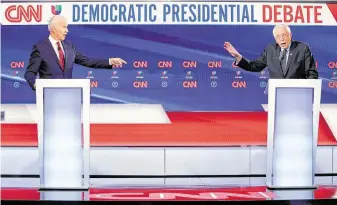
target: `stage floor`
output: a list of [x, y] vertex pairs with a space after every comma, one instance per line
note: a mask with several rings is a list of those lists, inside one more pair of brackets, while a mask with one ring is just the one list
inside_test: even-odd
[[[91, 123], [91, 146], [149, 146], [183, 146], [187, 147], [200, 146], [266, 146], [267, 140], [267, 112], [165, 112], [172, 123], [160, 124], [127, 124]], [[2, 135], [1, 146], [16, 147], [28, 147], [37, 146], [37, 125], [33, 123], [7, 123], [1, 125]], [[328, 145], [330, 146], [337, 145], [337, 141], [327, 123], [321, 113], [319, 127], [318, 145]]]
[[122, 187], [112, 188], [107, 187], [103, 188], [90, 188], [88, 192], [76, 191], [44, 191], [40, 192], [37, 188], [2, 188], [1, 193], [1, 198], [3, 201], [12, 200], [32, 201], [49, 200], [56, 200], [60, 201], [64, 200], [79, 201], [130, 201], [134, 200], [141, 201], [179, 201], [183, 200], [196, 201], [238, 201], [236, 200], [245, 201], [281, 200], [293, 200], [332, 199], [337, 198], [337, 186], [320, 186], [314, 190], [291, 190], [273, 191], [269, 190], [264, 186], [256, 186], [254, 187], [156, 187], [120, 188]]
[[[267, 120], [268, 112], [167, 112], [159, 105], [96, 105], [91, 105], [91, 142], [90, 159], [91, 167], [90, 174], [94, 176], [112, 176], [116, 179], [103, 179], [104, 184], [93, 179], [91, 185], [122, 184], [126, 186], [133, 185], [202, 185], [206, 184], [212, 186], [257, 186], [265, 184], [266, 164]], [[34, 105], [7, 105], [2, 107], [6, 113], [5, 121], [1, 124], [2, 134], [2, 147], [1, 158], [3, 166], [1, 171], [3, 175], [10, 177], [17, 176], [25, 177], [29, 182], [25, 183], [27, 188], [37, 184], [34, 180], [26, 178], [30, 176], [39, 177], [39, 159], [37, 143], [37, 112]], [[320, 118], [316, 168], [316, 179], [318, 185], [336, 185], [337, 155], [336, 127], [336, 107], [322, 107]], [[182, 179], [168, 179], [164, 181], [157, 178], [168, 176], [182, 176], [187, 177]], [[6, 183], [9, 185], [21, 180], [9, 178]], [[155, 176], [155, 179], [136, 179], [134, 177]], [[222, 176], [229, 177], [244, 177], [233, 181], [228, 178], [217, 178]], [[189, 176], [212, 177], [207, 179], [189, 178]], [[132, 177], [126, 179], [127, 175]]]

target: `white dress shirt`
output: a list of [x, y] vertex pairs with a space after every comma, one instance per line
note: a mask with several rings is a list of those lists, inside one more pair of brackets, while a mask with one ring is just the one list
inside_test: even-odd
[[[51, 43], [56, 54], [59, 60], [59, 54], [57, 42], [59, 41], [57, 41], [50, 36], [49, 37], [48, 36], [49, 40]], [[64, 49], [61, 42], [60, 41], [60, 45], [62, 50], [65, 56], [65, 54]]]

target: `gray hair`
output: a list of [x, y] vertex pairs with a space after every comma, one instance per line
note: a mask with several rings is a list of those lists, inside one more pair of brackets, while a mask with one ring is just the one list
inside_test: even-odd
[[291, 34], [291, 30], [289, 26], [284, 24], [278, 24], [280, 25], [276, 25], [273, 30], [273, 34], [274, 38], [275, 36], [276, 29], [281, 28], [285, 28], [289, 34], [290, 32]]
[[60, 20], [64, 19], [65, 20], [67, 19], [63, 16], [59, 15], [56, 15], [54, 16], [49, 19], [48, 25], [48, 29], [50, 32], [55, 24], [57, 24]]

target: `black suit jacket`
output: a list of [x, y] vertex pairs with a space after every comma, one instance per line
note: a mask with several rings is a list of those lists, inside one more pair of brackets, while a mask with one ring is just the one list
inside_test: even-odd
[[262, 54], [258, 59], [251, 61], [243, 57], [237, 64], [237, 66], [245, 70], [253, 72], [259, 72], [267, 67], [269, 72], [270, 78], [279, 79], [317, 79], [318, 75], [314, 58], [310, 50], [309, 46], [305, 43], [297, 41], [292, 41], [288, 58], [287, 65], [287, 72], [283, 73], [283, 72], [279, 58], [281, 50], [280, 46], [277, 44], [269, 44], [264, 50]]

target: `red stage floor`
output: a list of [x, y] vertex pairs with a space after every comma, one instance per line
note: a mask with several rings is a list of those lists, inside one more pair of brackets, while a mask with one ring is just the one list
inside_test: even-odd
[[[168, 112], [167, 114], [173, 124], [91, 124], [91, 146], [245, 146], [258, 145], [265, 146], [267, 142], [267, 112]], [[37, 146], [37, 124], [1, 124], [2, 133], [1, 140], [2, 146]], [[337, 142], [323, 116], [320, 115], [319, 133], [318, 142], [319, 145], [337, 145]]]
[[[127, 188], [122, 189], [104, 188], [90, 188], [87, 198], [91, 201], [113, 201], [136, 200], [140, 201], [149, 200], [199, 200], [197, 201], [205, 200], [209, 201], [212, 200], [216, 201], [221, 200], [226, 200], [230, 201], [237, 200], [255, 200], [271, 200], [282, 199], [282, 191], [270, 191], [265, 187], [262, 186], [258, 187], [230, 188], [199, 188], [195, 189], [191, 188], [182, 188], [178, 189], [166, 188], [135, 188], [131, 189]], [[39, 192], [37, 188], [1, 188], [1, 200], [41, 200], [41, 192]], [[298, 191], [285, 191], [287, 196], [291, 192], [293, 192], [294, 200], [297, 197], [303, 199], [329, 199], [337, 197], [337, 187], [320, 186], [317, 190], [302, 190], [301, 192], [295, 193]]]

